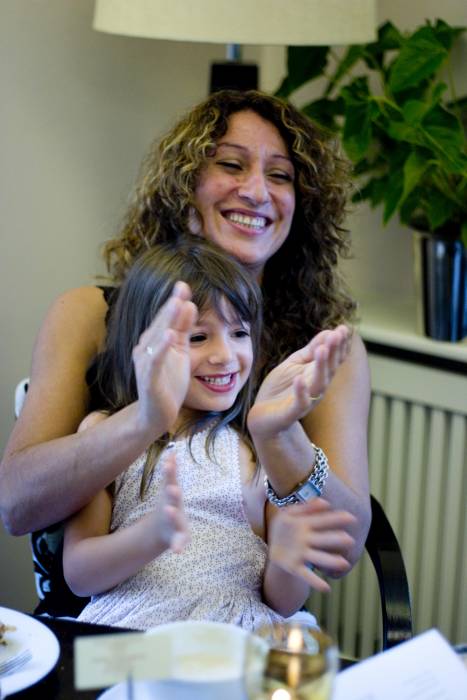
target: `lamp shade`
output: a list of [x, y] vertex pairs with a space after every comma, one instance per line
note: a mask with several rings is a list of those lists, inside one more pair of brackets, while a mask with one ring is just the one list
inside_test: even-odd
[[171, 40], [229, 44], [270, 45], [339, 45], [370, 42], [376, 38], [376, 15], [375, 0], [272, 0], [96, 0], [93, 27], [100, 31], [130, 36]]

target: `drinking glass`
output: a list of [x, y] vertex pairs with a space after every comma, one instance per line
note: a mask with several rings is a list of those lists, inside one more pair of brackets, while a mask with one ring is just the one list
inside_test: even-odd
[[245, 692], [249, 700], [331, 700], [333, 682], [338, 669], [338, 650], [329, 636], [321, 631], [296, 622], [284, 622], [259, 629], [255, 635], [251, 635], [246, 643], [245, 664]]

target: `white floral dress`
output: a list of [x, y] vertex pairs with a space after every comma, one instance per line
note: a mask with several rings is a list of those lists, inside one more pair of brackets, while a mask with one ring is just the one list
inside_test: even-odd
[[[94, 596], [78, 618], [80, 620], [144, 630], [157, 625], [179, 620], [204, 620], [233, 623], [249, 630], [283, 619], [263, 602], [261, 596], [262, 579], [266, 561], [267, 547], [264, 541], [253, 532], [243, 506], [239, 459], [239, 435], [231, 428], [223, 428], [217, 435], [214, 445], [215, 461], [209, 458], [205, 450], [206, 431], [197, 433], [191, 442], [192, 458], [187, 438], [175, 444], [178, 481], [182, 490], [185, 510], [189, 521], [191, 541], [184, 551], [178, 554], [166, 551], [129, 579], [105, 593]], [[145, 497], [142, 501], [139, 494], [145, 455], [141, 455], [117, 480], [111, 526], [111, 530], [127, 527], [149, 510], [156, 508], [162, 475], [157, 464]]]

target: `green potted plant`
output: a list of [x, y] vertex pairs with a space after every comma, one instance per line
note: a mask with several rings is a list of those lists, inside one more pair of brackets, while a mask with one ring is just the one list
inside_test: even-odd
[[[466, 147], [467, 97], [456, 96], [451, 67], [452, 47], [466, 28], [450, 26], [442, 20], [426, 24], [409, 33], [403, 33], [388, 21], [379, 28], [377, 41], [366, 45], [351, 46], [342, 54], [337, 55], [330, 47], [288, 47], [287, 74], [277, 92], [279, 96], [290, 98], [297, 89], [319, 78], [323, 88], [319, 96], [299, 108], [328, 131], [339, 135], [348, 156], [353, 162], [358, 185], [354, 200], [367, 200], [372, 207], [382, 206], [384, 224], [397, 214], [401, 223], [416, 231], [418, 268], [423, 271], [422, 296], [425, 334], [444, 340], [457, 340], [467, 335], [467, 154]], [[441, 247], [446, 251], [447, 267], [442, 273], [439, 261]]]

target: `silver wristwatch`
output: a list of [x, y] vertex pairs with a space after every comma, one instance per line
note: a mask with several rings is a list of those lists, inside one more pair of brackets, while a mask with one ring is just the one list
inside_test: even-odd
[[305, 480], [298, 484], [292, 492], [283, 498], [279, 498], [267, 478], [265, 480], [266, 494], [269, 501], [279, 507], [287, 506], [296, 503], [305, 502], [317, 497], [321, 496], [324, 485], [328, 475], [329, 467], [328, 461], [322, 449], [311, 443], [315, 451], [315, 461], [311, 473]]

